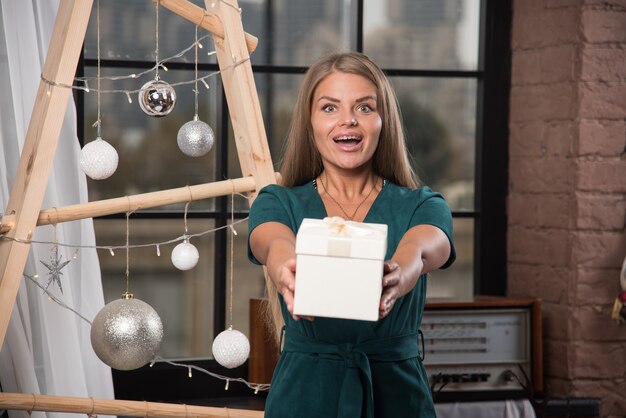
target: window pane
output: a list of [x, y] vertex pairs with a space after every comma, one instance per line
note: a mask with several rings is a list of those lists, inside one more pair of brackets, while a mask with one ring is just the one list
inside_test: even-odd
[[[100, 54], [102, 59], [109, 59], [135, 61], [149, 61], [154, 62], [156, 58], [156, 1], [102, 0], [100, 4]], [[175, 56], [195, 43], [195, 25], [187, 20], [173, 13], [164, 7], [159, 7], [159, 26], [158, 35], [159, 59], [163, 60]], [[97, 59], [97, 16], [96, 1], [94, 3], [85, 40], [85, 59]], [[199, 52], [198, 63], [216, 63], [215, 56], [208, 56], [207, 52], [215, 49], [210, 36], [201, 41], [203, 48]], [[196, 58], [192, 47], [183, 57], [178, 57], [172, 61], [194, 63]], [[194, 4], [204, 8], [204, 0], [189, 0]], [[199, 39], [210, 33], [203, 29], [199, 29], [198, 34]]]
[[[197, 248], [200, 254], [199, 262], [193, 269], [186, 271], [179, 270], [171, 263], [171, 252], [177, 243], [159, 246], [160, 254], [158, 257], [156, 245], [143, 248], [131, 248], [129, 256], [129, 288], [134, 297], [148, 303], [159, 315], [163, 323], [164, 333], [159, 355], [164, 358], [210, 357], [213, 337], [214, 278], [214, 235], [210, 233], [199, 237], [193, 238], [189, 241]], [[130, 246], [168, 241], [181, 236], [184, 231], [183, 219], [175, 220], [166, 219], [152, 220], [131, 218], [129, 230]], [[107, 303], [119, 298], [126, 289], [125, 271], [126, 267], [125, 249], [115, 250], [115, 257], [104, 251], [99, 254], [105, 301]], [[94, 222], [98, 245], [125, 245], [126, 219], [101, 219]], [[212, 220], [188, 220], [189, 233], [199, 233], [215, 228]]]
[[408, 69], [476, 70], [478, 61], [479, 17], [480, 0], [391, 0], [384, 2], [377, 0], [364, 0], [364, 52], [385, 68]]
[[[194, 104], [193, 83], [174, 86], [177, 101], [174, 110], [165, 117], [152, 117], [143, 112], [138, 103], [137, 91], [152, 77], [145, 77], [141, 80], [132, 78], [114, 81], [101, 80], [101, 90], [136, 91], [131, 94], [132, 104], [124, 93], [101, 93], [102, 138], [111, 144], [118, 152], [119, 159], [117, 171], [107, 179], [88, 182], [90, 200], [104, 199], [210, 182], [215, 180], [216, 155], [219, 150], [219, 142], [203, 157], [191, 157], [182, 153], [177, 144], [177, 134], [180, 128], [194, 118]], [[209, 91], [200, 83], [199, 88], [199, 119], [210, 125], [217, 136], [217, 110], [220, 99], [217, 77], [210, 77], [207, 81], [210, 87]], [[92, 125], [97, 119], [97, 96], [93, 91], [85, 95], [85, 116], [84, 120], [85, 144], [96, 138], [97, 132]], [[161, 74], [161, 79], [172, 84], [194, 80], [194, 72], [170, 70]], [[102, 77], [128, 75], [135, 71], [131, 69], [108, 69], [102, 69]], [[195, 203], [194, 208], [212, 209], [211, 200]], [[89, 67], [86, 76], [97, 75], [95, 68]], [[95, 89], [96, 81], [90, 81], [90, 86]]]
[[456, 260], [450, 268], [443, 270], [437, 270], [429, 273], [427, 292], [427, 298], [441, 298], [470, 299], [474, 293], [474, 280], [473, 276], [474, 260], [474, 220], [466, 218], [454, 218], [453, 231], [456, 254]]
[[[257, 299], [265, 296], [265, 288], [263, 271], [262, 267], [252, 264], [247, 257], [247, 243], [248, 235], [247, 230], [248, 226], [247, 222], [243, 222], [236, 225], [237, 234], [234, 238], [233, 247], [233, 259], [234, 265], [232, 281], [232, 322], [233, 328], [240, 331], [249, 337], [249, 309], [250, 299]], [[229, 307], [231, 291], [230, 290], [231, 286], [229, 274], [230, 270], [230, 264], [227, 268], [227, 280], [226, 327], [231, 326]], [[229, 233], [229, 246], [232, 234]], [[228, 256], [229, 262], [232, 257]], [[230, 248], [227, 253], [230, 254]]]
[[402, 112], [409, 150], [413, 157], [416, 170], [423, 182], [432, 188], [450, 196], [450, 203], [453, 210], [473, 210], [474, 206], [476, 92], [477, 82], [473, 79], [392, 77], [392, 82], [397, 93]]
[[[278, 171], [282, 155], [282, 151], [292, 114], [299, 86], [303, 77], [302, 75], [284, 74], [255, 74], [255, 82], [258, 94], [272, 160], [276, 171]], [[236, 150], [232, 138], [229, 142], [229, 178], [241, 177], [241, 172]]]
[[[352, 50], [356, 48], [356, 0], [274, 0], [271, 12], [258, 15], [249, 12], [249, 10], [258, 10], [260, 6], [251, 6], [258, 1], [249, 0], [238, 2], [243, 11], [243, 20], [245, 30], [255, 35], [259, 34], [259, 46], [252, 56], [252, 64], [303, 66], [307, 66], [318, 56], [325, 52], [341, 50]], [[262, 26], [254, 33], [260, 22]]]

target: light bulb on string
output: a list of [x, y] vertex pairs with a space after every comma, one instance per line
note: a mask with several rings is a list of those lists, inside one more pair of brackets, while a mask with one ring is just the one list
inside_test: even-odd
[[[86, 175], [95, 180], [101, 180], [110, 177], [117, 169], [119, 157], [117, 152], [114, 147], [101, 138], [101, 127], [102, 123], [101, 118], [100, 87], [101, 78], [100, 67], [100, 33], [99, 10], [99, 0], [97, 4], [97, 90], [97, 120], [94, 124], [97, 130], [97, 136], [95, 140], [85, 145], [82, 149], [80, 155], [80, 166], [82, 170]], [[85, 79], [85, 90], [89, 91], [87, 82]]]
[[193, 157], [199, 157], [208, 153], [213, 146], [215, 138], [212, 128], [206, 123], [199, 120], [198, 111], [198, 49], [199, 45], [198, 38], [198, 24], [195, 28], [195, 86], [194, 90], [195, 106], [195, 113], [192, 121], [186, 122], [179, 130], [177, 134], [177, 143], [180, 150], [186, 155]]
[[160, 117], [168, 115], [174, 109], [176, 102], [176, 93], [173, 87], [168, 83], [160, 79], [159, 74], [159, 66], [165, 68], [159, 61], [159, 11], [160, 1], [156, 0], [156, 16], [155, 35], [156, 45], [155, 52], [156, 58], [155, 75], [155, 79], [145, 83], [139, 91], [138, 96], [140, 107], [148, 116]]

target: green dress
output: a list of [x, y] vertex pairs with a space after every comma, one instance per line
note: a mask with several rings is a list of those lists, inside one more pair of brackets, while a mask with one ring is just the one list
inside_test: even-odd
[[[383, 319], [375, 322], [317, 317], [313, 321], [303, 320], [295, 321], [288, 312], [283, 300], [279, 297], [285, 322], [282, 339], [283, 349], [274, 372], [266, 404], [265, 417], [270, 418], [379, 418], [436, 417], [428, 381], [420, 356], [418, 340], [418, 332], [423, 312], [426, 292], [426, 275], [423, 275], [410, 293], [397, 300], [390, 314]], [[386, 182], [363, 221], [370, 223], [383, 223], [388, 225], [388, 245], [386, 260], [393, 255], [402, 236], [410, 228], [419, 224], [429, 224], [439, 227], [449, 238], [452, 249], [450, 257], [442, 268], [448, 267], [456, 259], [452, 241], [452, 220], [449, 208], [442, 196], [426, 187], [414, 190]], [[303, 218], [323, 218], [328, 215], [313, 182], [292, 188], [271, 185], [262, 189], [250, 209], [249, 232], [262, 223], [273, 221], [285, 224], [296, 234]], [[248, 249], [249, 259], [255, 263], [259, 263]]]

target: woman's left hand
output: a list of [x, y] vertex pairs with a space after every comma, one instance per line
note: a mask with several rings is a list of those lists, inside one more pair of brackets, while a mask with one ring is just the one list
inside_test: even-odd
[[379, 308], [379, 319], [386, 317], [391, 311], [397, 299], [409, 292], [415, 286], [415, 281], [403, 275], [402, 269], [398, 263], [393, 260], [387, 260], [384, 264], [382, 283], [383, 288]]

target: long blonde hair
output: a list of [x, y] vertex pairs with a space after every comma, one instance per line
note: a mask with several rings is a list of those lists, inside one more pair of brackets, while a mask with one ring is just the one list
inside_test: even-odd
[[[374, 173], [396, 184], [411, 188], [419, 188], [420, 182], [411, 166], [405, 140], [399, 107], [395, 93], [388, 79], [380, 68], [364, 54], [355, 52], [329, 53], [318, 58], [309, 68], [300, 87], [288, 134], [283, 151], [283, 157], [280, 164], [281, 184], [290, 187], [301, 185], [318, 177], [323, 170], [322, 160], [315, 144], [311, 122], [312, 102], [317, 87], [322, 80], [332, 73], [337, 72], [359, 75], [373, 83], [377, 91], [377, 107], [382, 120], [382, 126], [378, 147], [374, 154], [372, 166]], [[266, 286], [268, 299], [267, 320], [275, 328], [277, 338], [282, 328], [283, 322], [276, 287], [266, 273]]]
[[339, 72], [359, 75], [373, 83], [377, 90], [377, 105], [382, 121], [382, 128], [378, 147], [373, 157], [373, 169], [376, 174], [398, 185], [415, 188], [421, 184], [411, 166], [407, 150], [397, 98], [389, 81], [381, 69], [364, 54], [355, 52], [331, 53], [322, 56], [310, 67], [305, 76], [300, 88], [283, 152], [280, 168], [283, 186], [291, 187], [303, 184], [316, 178], [323, 170], [321, 158], [315, 144], [311, 122], [312, 102], [316, 88], [323, 79], [333, 72]]

